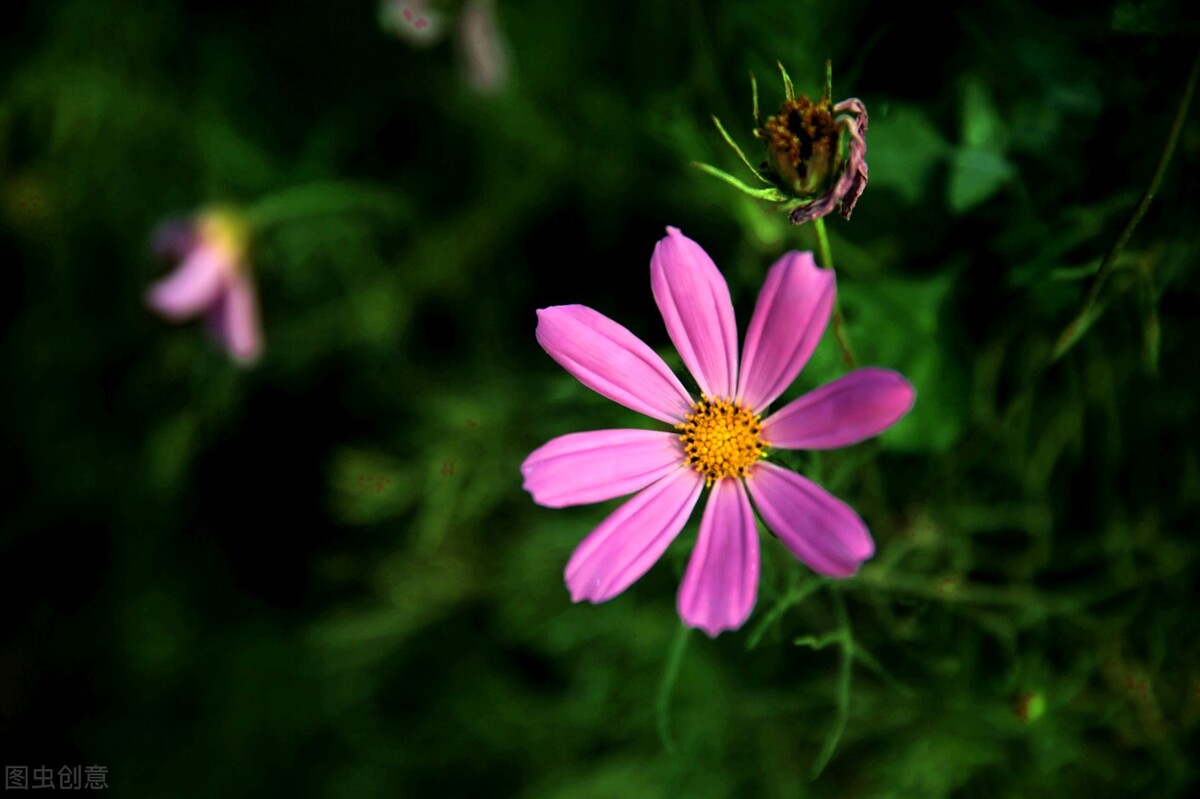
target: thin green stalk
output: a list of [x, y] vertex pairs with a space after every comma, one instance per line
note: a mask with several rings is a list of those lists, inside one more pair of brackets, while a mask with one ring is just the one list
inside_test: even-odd
[[316, 182], [288, 188], [262, 198], [245, 210], [244, 217], [251, 227], [258, 230], [284, 223], [293, 223], [315, 217], [343, 214], [370, 213], [393, 219], [405, 217], [409, 211], [409, 202], [382, 187], [363, 183], [333, 180]]
[[656, 716], [658, 732], [664, 747], [669, 753], [675, 753], [675, 744], [670, 732], [670, 697], [680, 669], [691, 629], [681, 625], [670, 650], [659, 687], [656, 703]]
[[1057, 360], [1077, 342], [1098, 315], [1097, 302], [1103, 287], [1114, 268], [1118, 257], [1146, 212], [1162, 181], [1177, 144], [1194, 92], [1200, 70], [1200, 55], [1194, 62], [1166, 143], [1150, 183], [1131, 216], [1099, 267], [1080, 312], [1063, 331], [1055, 345], [1052, 360]]
[[[835, 296], [834, 307], [832, 318], [834, 332], [842, 357], [848, 368], [856, 368], [856, 362], [848, 341], [844, 327], [839, 298]], [[816, 218], [813, 222], [818, 242], [818, 251], [822, 266], [834, 271], [833, 259], [826, 229], [822, 218]]]
[[[779, 599], [769, 612], [762, 617], [749, 637], [747, 645], [748, 651], [754, 649], [770, 627], [778, 621], [787, 610], [800, 603], [810, 595], [828, 582], [826, 578], [816, 577], [798, 587], [793, 586], [785, 593]], [[797, 570], [793, 569], [791, 574], [795, 574]]]
[[832, 728], [812, 768], [812, 776], [814, 780], [820, 775], [831, 759], [844, 733], [848, 720], [851, 683], [851, 670], [855, 654], [853, 637], [844, 600], [839, 587], [831, 586], [834, 614], [838, 629], [823, 641], [816, 641], [809, 639], [800, 639], [796, 643], [805, 643], [819, 649], [828, 643], [838, 642], [842, 651], [835, 690], [836, 700], [836, 713]]

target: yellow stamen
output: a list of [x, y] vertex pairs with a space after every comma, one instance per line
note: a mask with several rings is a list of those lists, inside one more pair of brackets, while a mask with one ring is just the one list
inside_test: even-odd
[[201, 212], [196, 221], [200, 239], [204, 246], [215, 249], [221, 254], [223, 261], [232, 268], [239, 270], [245, 267], [245, 256], [248, 246], [249, 232], [243, 220], [235, 213], [223, 208], [214, 208]]
[[714, 480], [726, 477], [744, 477], [752, 464], [763, 456], [768, 443], [762, 438], [761, 419], [739, 403], [724, 399], [712, 399], [702, 395], [700, 401], [693, 404], [693, 411], [685, 417], [685, 422], [675, 425], [675, 429], [679, 431], [690, 466], [706, 477], [706, 484], [710, 486]]

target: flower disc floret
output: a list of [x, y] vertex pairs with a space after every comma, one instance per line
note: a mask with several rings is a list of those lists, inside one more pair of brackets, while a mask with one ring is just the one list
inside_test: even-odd
[[692, 412], [686, 415], [684, 422], [674, 426], [679, 431], [690, 466], [705, 477], [709, 486], [716, 480], [727, 477], [744, 477], [749, 466], [763, 456], [767, 445], [762, 436], [761, 418], [739, 403], [725, 399], [711, 399], [704, 395], [692, 407]]
[[825, 190], [832, 184], [836, 173], [843, 164], [840, 143], [841, 125], [835, 119], [832, 105], [827, 98], [814, 103], [804, 94], [785, 102], [779, 114], [769, 119], [758, 136], [766, 140], [777, 172], [800, 195], [813, 195]]

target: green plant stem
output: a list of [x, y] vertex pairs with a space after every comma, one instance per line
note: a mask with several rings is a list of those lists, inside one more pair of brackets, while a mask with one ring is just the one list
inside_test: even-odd
[[658, 691], [656, 703], [656, 717], [659, 736], [662, 743], [667, 752], [674, 753], [675, 745], [670, 729], [670, 699], [673, 688], [679, 673], [691, 628], [681, 625], [669, 652]]
[[262, 198], [245, 210], [244, 217], [252, 228], [259, 230], [281, 224], [303, 221], [316, 217], [344, 214], [375, 213], [389, 219], [403, 218], [408, 212], [409, 203], [383, 187], [350, 181], [331, 180], [314, 182], [287, 188]]
[[1118, 257], [1146, 212], [1162, 181], [1177, 144], [1194, 92], [1200, 68], [1200, 55], [1193, 63], [1178, 109], [1156, 169], [1150, 183], [1123, 229], [1101, 263], [1080, 311], [1059, 337], [1051, 359], [1057, 360], [1074, 345], [1094, 320], [1095, 307], [1103, 287], [1114, 268]]
[[[838, 629], [825, 640], [830, 643], [837, 642], [841, 650], [841, 659], [835, 685], [836, 711], [833, 723], [822, 749], [812, 767], [812, 776], [814, 780], [821, 774], [831, 759], [844, 733], [848, 722], [851, 682], [851, 671], [854, 658], [854, 641], [843, 596], [838, 586], [831, 586], [834, 616]], [[817, 642], [816, 648], [824, 647], [824, 642]]]
[[[840, 298], [835, 295], [834, 308], [832, 318], [834, 332], [842, 357], [848, 368], [856, 368], [856, 362], [848, 341], [844, 327], [840, 304]], [[824, 222], [822, 218], [816, 218], [813, 222], [818, 242], [818, 252], [823, 266], [833, 271], [834, 267], [830, 244]]]

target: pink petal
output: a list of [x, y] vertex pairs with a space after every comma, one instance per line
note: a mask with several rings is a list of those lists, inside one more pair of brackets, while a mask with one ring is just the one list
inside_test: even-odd
[[868, 118], [866, 108], [858, 98], [851, 98], [835, 105], [834, 112], [840, 114], [848, 112], [854, 116], [838, 116], [836, 121], [845, 128], [850, 137], [848, 162], [834, 185], [827, 191], [808, 204], [794, 209], [789, 215], [790, 221], [797, 225], [825, 216], [836, 209], [847, 220], [851, 218], [852, 212], [868, 181], [868, 166], [865, 158], [866, 150], [865, 136], [868, 126]]
[[828, 323], [835, 296], [835, 279], [833, 271], [817, 268], [811, 253], [793, 251], [786, 254], [769, 270], [747, 331], [739, 384], [739, 397], [756, 413], [760, 413], [792, 383], [814, 351]]
[[710, 397], [731, 398], [735, 389], [738, 358], [734, 312], [727, 284], [710, 257], [700, 246], [673, 227], [668, 227], [668, 236], [659, 241], [652, 256], [651, 267], [652, 290], [671, 339], [703, 393]]
[[507, 48], [496, 21], [493, 0], [469, 0], [460, 9], [458, 23], [458, 43], [461, 64], [468, 84], [476, 91], [486, 94], [494, 93], [502, 89], [508, 81], [508, 57]]
[[862, 136], [866, 134], [868, 127], [868, 115], [865, 106], [861, 100], [855, 97], [837, 103], [834, 107], [834, 113], [839, 114], [849, 112], [855, 115], [855, 121], [857, 129]]
[[693, 469], [681, 467], [628, 500], [599, 525], [575, 550], [565, 570], [565, 580], [574, 602], [586, 599], [594, 603], [603, 602], [619, 594], [640, 577], [655, 563], [684, 526], [704, 487], [704, 477]]
[[253, 283], [247, 275], [239, 274], [232, 281], [218, 303], [214, 307], [207, 321], [211, 335], [237, 360], [249, 364], [260, 356], [262, 348], [262, 335], [260, 325], [257, 298]]
[[830, 189], [807, 205], [800, 206], [792, 210], [789, 215], [789, 221], [796, 226], [826, 216], [834, 210], [850, 187], [852, 181], [845, 172], [842, 178]]
[[560, 507], [597, 502], [633, 493], [662, 478], [680, 465], [684, 459], [678, 436], [672, 433], [648, 430], [621, 429], [574, 433], [555, 438], [530, 454], [520, 469], [525, 478], [524, 488], [532, 494], [535, 502], [546, 507]]
[[760, 460], [745, 481], [756, 506], [765, 523], [801, 561], [817, 572], [834, 577], [848, 577], [854, 574], [861, 563], [873, 555], [874, 545], [866, 526], [854, 510], [809, 480], [791, 471]]
[[763, 435], [771, 446], [786, 449], [827, 449], [848, 446], [879, 434], [894, 424], [910, 410], [916, 397], [913, 387], [903, 376], [891, 370], [870, 367], [859, 369], [802, 396], [782, 408], [763, 422]]
[[698, 539], [678, 594], [678, 611], [687, 626], [697, 627], [714, 637], [724, 630], [737, 629], [746, 621], [755, 603], [760, 567], [758, 534], [754, 515], [742, 481], [738, 479], [720, 479], [714, 485], [702, 519]]
[[229, 272], [227, 262], [215, 251], [208, 248], [195, 248], [183, 261], [176, 271], [151, 287], [147, 296], [147, 302], [155, 311], [171, 320], [181, 320], [197, 315], [212, 306], [219, 298], [225, 286]]
[[681, 421], [690, 410], [691, 400], [683, 386], [659, 356], [627, 329], [594, 310], [580, 305], [567, 305], [538, 310], [537, 340], [550, 356], [585, 385], [603, 396], [652, 418], [672, 424]]
[[849, 130], [851, 137], [849, 148], [849, 162], [846, 168], [845, 176], [850, 176], [840, 204], [840, 213], [847, 220], [851, 219], [852, 212], [868, 181], [868, 166], [865, 158], [866, 150], [866, 134], [868, 127], [868, 115], [864, 104], [857, 98], [851, 98], [837, 104], [834, 108], [835, 113], [849, 112], [855, 115], [852, 126]]

